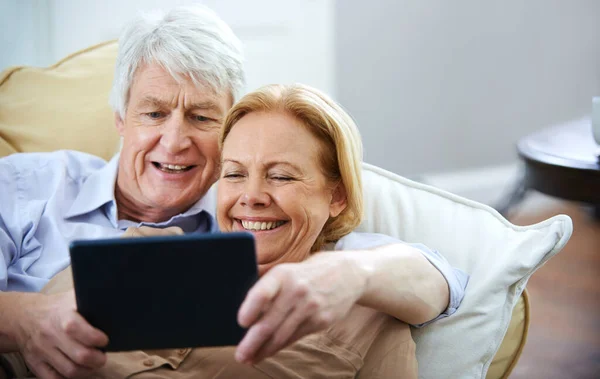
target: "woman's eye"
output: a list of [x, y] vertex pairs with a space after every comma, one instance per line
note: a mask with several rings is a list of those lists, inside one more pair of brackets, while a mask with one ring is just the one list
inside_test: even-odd
[[242, 176], [241, 174], [235, 173], [227, 173], [229, 174], [225, 174], [224, 173], [223, 178], [230, 178], [234, 179], [237, 178], [241, 178]]
[[292, 179], [291, 177], [283, 176], [272, 176], [271, 179], [278, 181], [291, 181]]

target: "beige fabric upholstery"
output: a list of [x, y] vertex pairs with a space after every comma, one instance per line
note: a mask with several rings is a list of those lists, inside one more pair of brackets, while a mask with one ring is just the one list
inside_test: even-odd
[[0, 76], [0, 156], [17, 152], [50, 151], [61, 149], [70, 149], [84, 151], [108, 159], [117, 151], [119, 138], [114, 125], [113, 115], [108, 104], [108, 96], [112, 81], [117, 46], [116, 42], [108, 42], [71, 55], [50, 68], [17, 67], [6, 70]]

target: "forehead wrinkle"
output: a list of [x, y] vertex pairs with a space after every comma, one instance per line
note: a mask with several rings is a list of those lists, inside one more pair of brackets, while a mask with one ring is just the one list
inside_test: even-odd
[[184, 105], [186, 110], [205, 110], [212, 111], [221, 112], [221, 108], [214, 101], [210, 100], [206, 100], [204, 101], [196, 101], [188, 105]]
[[179, 102], [177, 94], [169, 99], [155, 94], [159, 91], [153, 91], [149, 90], [147, 94], [144, 95], [140, 101], [140, 105], [150, 105], [160, 107], [173, 107], [171, 106], [177, 107]]
[[169, 102], [162, 99], [160, 99], [152, 95], [148, 95], [146, 96], [145, 96], [141, 99], [140, 104], [145, 105], [152, 105], [161, 107], [165, 106], [169, 104]]
[[[154, 95], [145, 95], [140, 102], [140, 104], [145, 105], [151, 105], [161, 107], [173, 107], [178, 108], [180, 101], [179, 96], [174, 96], [172, 100], [163, 99]], [[186, 96], [184, 96], [184, 109], [189, 111], [190, 110], [205, 110], [210, 111], [217, 112], [221, 113], [222, 111], [218, 105], [214, 101], [210, 99], [203, 101], [194, 101], [191, 103], [186, 104]]]

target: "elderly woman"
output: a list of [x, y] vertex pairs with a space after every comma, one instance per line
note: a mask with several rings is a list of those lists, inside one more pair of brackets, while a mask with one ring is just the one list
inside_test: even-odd
[[[225, 347], [109, 353], [106, 365], [91, 376], [101, 378], [137, 377], [150, 378], [318, 378], [327, 377], [350, 378], [417, 378], [417, 362], [409, 325], [397, 319], [391, 310], [393, 279], [382, 276], [365, 283], [362, 266], [353, 264], [375, 247], [400, 242], [387, 236], [352, 232], [362, 220], [361, 166], [362, 147], [358, 130], [349, 116], [334, 102], [319, 91], [303, 85], [271, 85], [246, 95], [228, 114], [220, 135], [222, 152], [221, 173], [218, 185], [218, 224], [223, 231], [247, 231], [254, 235], [261, 278], [248, 294], [238, 313], [239, 323], [250, 329], [238, 347]], [[449, 282], [466, 285], [466, 274], [450, 268], [442, 257], [420, 245], [406, 245], [407, 251], [417, 249], [438, 268]], [[65, 272], [53, 279], [45, 289], [46, 294], [62, 291], [72, 286], [69, 273]], [[176, 229], [144, 228], [127, 230], [128, 236], [182, 233]], [[349, 278], [342, 289], [335, 286], [339, 274]], [[347, 261], [344, 272], [340, 273], [339, 259]], [[339, 250], [353, 250], [356, 254], [338, 254]], [[292, 280], [298, 276], [309, 279], [304, 281]], [[463, 298], [460, 293], [453, 307]]]

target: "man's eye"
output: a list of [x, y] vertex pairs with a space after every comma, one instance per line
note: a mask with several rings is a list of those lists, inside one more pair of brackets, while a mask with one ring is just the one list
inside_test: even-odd
[[163, 116], [162, 112], [157, 112], [151, 112], [147, 113], [147, 116], [153, 119], [157, 119], [162, 117]]
[[196, 121], [200, 122], [204, 122], [211, 121], [211, 119], [202, 115], [194, 115], [193, 118]]

